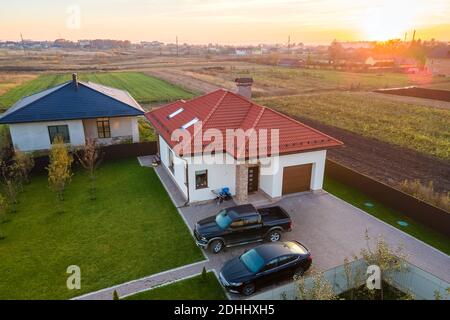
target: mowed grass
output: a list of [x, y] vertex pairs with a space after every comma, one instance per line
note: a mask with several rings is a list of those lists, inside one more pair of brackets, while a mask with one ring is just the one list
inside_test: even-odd
[[351, 131], [364, 136], [373, 138], [428, 154], [446, 160], [450, 159], [450, 110], [386, 100], [369, 93], [340, 93], [300, 95], [274, 98], [259, 99], [258, 102], [283, 112], [296, 116], [300, 116], [316, 120], [326, 124]]
[[[137, 102], [145, 104], [150, 103], [171, 101], [179, 99], [188, 99], [194, 96], [193, 94], [177, 86], [168, 83], [160, 79], [137, 72], [109, 72], [105, 73], [80, 73], [78, 78], [82, 81], [90, 81], [102, 84], [108, 86], [128, 91]], [[0, 97], [0, 103], [5, 106], [9, 107], [21, 98], [57, 85], [71, 79], [71, 74], [49, 74], [44, 75], [15, 87], [8, 91]]]
[[437, 84], [441, 87], [447, 87], [450, 91], [450, 80], [445, 78], [434, 77], [422, 75], [410, 75], [398, 73], [364, 73], [348, 72], [329, 70], [320, 70], [271, 66], [265, 66], [249, 64], [237, 64], [236, 66], [219, 69], [196, 69], [186, 70], [188, 74], [202, 80], [230, 88], [234, 88], [234, 79], [237, 77], [252, 77], [254, 80], [254, 96], [278, 96], [337, 90], [346, 90], [365, 91], [382, 88], [397, 87], [415, 85], [426, 85]]
[[125, 300], [228, 300], [224, 292], [224, 291], [213, 272], [208, 272], [205, 279], [200, 275], [163, 286], [136, 294], [125, 298]]
[[[361, 209], [381, 220], [389, 224], [438, 249], [447, 254], [450, 254], [450, 239], [444, 235], [435, 231], [428, 227], [410, 218], [403, 213], [386, 206], [360, 191], [350, 187], [336, 180], [325, 177], [324, 182], [324, 190]], [[397, 222], [402, 221], [409, 223], [407, 226], [402, 226]], [[369, 203], [372, 204], [372, 207], [365, 205]]]
[[19, 85], [23, 83], [34, 79], [37, 77], [36, 75], [28, 74], [4, 73], [0, 73], [0, 96], [4, 94], [6, 92]]
[[[204, 258], [196, 246], [189, 232], [155, 173], [153, 169], [140, 167], [138, 161], [134, 158], [112, 162], [105, 162], [99, 166], [97, 181], [97, 200], [90, 200], [88, 178], [84, 171], [77, 170], [65, 195], [64, 212], [58, 214], [55, 194], [48, 188], [46, 175], [34, 176], [21, 195], [17, 213], [8, 213], [6, 223], [0, 224], [1, 232], [7, 237], [0, 241], [0, 299], [65, 299], [198, 261]], [[69, 265], [78, 265], [81, 269], [81, 290], [68, 290], [66, 286], [67, 277], [66, 270]]]

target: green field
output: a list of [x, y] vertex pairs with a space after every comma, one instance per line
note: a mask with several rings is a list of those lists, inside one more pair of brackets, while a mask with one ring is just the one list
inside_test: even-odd
[[275, 66], [266, 66], [251, 64], [236, 64], [236, 66], [210, 69], [206, 68], [199, 68], [187, 70], [190, 76], [212, 83], [230, 88], [235, 88], [234, 79], [237, 77], [252, 77], [254, 81], [253, 89], [254, 93], [254, 97], [263, 96], [276, 96], [300, 94], [315, 92], [338, 91], [345, 90], [366, 91], [383, 88], [408, 86], [415, 85], [436, 85], [442, 88], [448, 88], [450, 91], [450, 79], [436, 77], [432, 78], [428, 76], [418, 75], [412, 75], [397, 73], [384, 73], [380, 74], [372, 73], [365, 73], [347, 72], [331, 70], [323, 70], [279, 67]]
[[163, 286], [127, 297], [125, 300], [226, 300], [227, 298], [213, 271], [206, 274], [205, 280], [200, 275]]
[[[438, 249], [447, 254], [450, 254], [450, 239], [444, 235], [433, 230], [397, 211], [392, 209], [373, 199], [360, 191], [343, 184], [336, 180], [325, 177], [324, 184], [324, 190], [355, 206], [403, 231], [424, 242]], [[408, 226], [402, 226], [398, 224], [398, 221], [404, 221], [408, 223]], [[374, 205], [371, 207], [366, 206], [366, 203], [370, 203]]]
[[[204, 258], [195, 244], [188, 229], [179, 215], [153, 169], [141, 167], [135, 158], [104, 163], [99, 166], [97, 178], [97, 200], [90, 200], [88, 178], [84, 170], [77, 170], [66, 193], [62, 213], [57, 210], [56, 196], [48, 187], [46, 175], [33, 176], [31, 183], [25, 186], [24, 192], [20, 195], [17, 213], [8, 213], [4, 222], [0, 224], [1, 231], [6, 238], [0, 241], [0, 299], [65, 299], [111, 286], [198, 261]], [[68, 290], [66, 286], [67, 275], [66, 270], [69, 265], [78, 265], [81, 269], [81, 290]]]
[[[90, 81], [116, 88], [126, 90], [140, 103], [146, 104], [150, 103], [170, 101], [180, 99], [188, 99], [194, 96], [193, 94], [181, 88], [154, 77], [136, 72], [110, 72], [106, 73], [95, 73], [79, 74], [80, 81]], [[21, 98], [46, 89], [71, 79], [71, 74], [51, 74], [47, 75], [43, 75], [35, 79], [12, 88], [0, 97], [0, 104], [6, 107], [9, 107]]]
[[329, 125], [348, 130], [364, 136], [369, 137], [408, 148], [447, 160], [450, 159], [450, 110], [410, 104], [378, 98], [370, 93], [339, 93], [338, 92], [317, 95], [313, 94], [259, 99], [258, 102], [286, 113], [316, 120]]

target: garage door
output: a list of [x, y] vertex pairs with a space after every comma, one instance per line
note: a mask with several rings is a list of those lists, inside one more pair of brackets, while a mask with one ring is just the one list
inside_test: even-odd
[[310, 191], [311, 176], [312, 168], [312, 164], [304, 164], [306, 165], [301, 165], [285, 167], [283, 169], [283, 178], [282, 195], [286, 194], [305, 191]]

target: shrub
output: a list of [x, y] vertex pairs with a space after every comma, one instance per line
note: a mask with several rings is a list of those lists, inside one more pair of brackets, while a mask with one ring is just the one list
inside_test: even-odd
[[434, 191], [433, 181], [431, 181], [426, 185], [422, 184], [418, 179], [412, 181], [408, 180], [405, 180], [400, 183], [400, 189], [405, 192], [410, 194], [419, 199], [425, 202], [429, 203], [449, 212], [450, 212], [450, 193], [440, 193]]
[[67, 184], [70, 183], [72, 175], [71, 169], [71, 165], [73, 160], [68, 151], [61, 137], [54, 138], [55, 139], [50, 152], [50, 162], [47, 168], [48, 172], [48, 178], [49, 184], [51, 189], [56, 193], [58, 200], [63, 201], [63, 194]]
[[114, 290], [113, 295], [113, 300], [120, 300], [118, 293], [116, 290]]
[[155, 141], [156, 139], [156, 135], [154, 130], [146, 120], [142, 118], [138, 118], [138, 125], [140, 138], [140, 142]]

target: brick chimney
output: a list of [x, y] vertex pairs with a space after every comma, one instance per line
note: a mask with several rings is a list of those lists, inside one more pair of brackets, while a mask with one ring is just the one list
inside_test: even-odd
[[252, 94], [252, 90], [253, 78], [237, 78], [236, 77], [235, 82], [237, 86], [237, 93], [244, 97], [248, 99], [251, 99]]
[[72, 82], [74, 86], [75, 90], [78, 90], [78, 84], [77, 75], [78, 74], [74, 73], [72, 75]]

